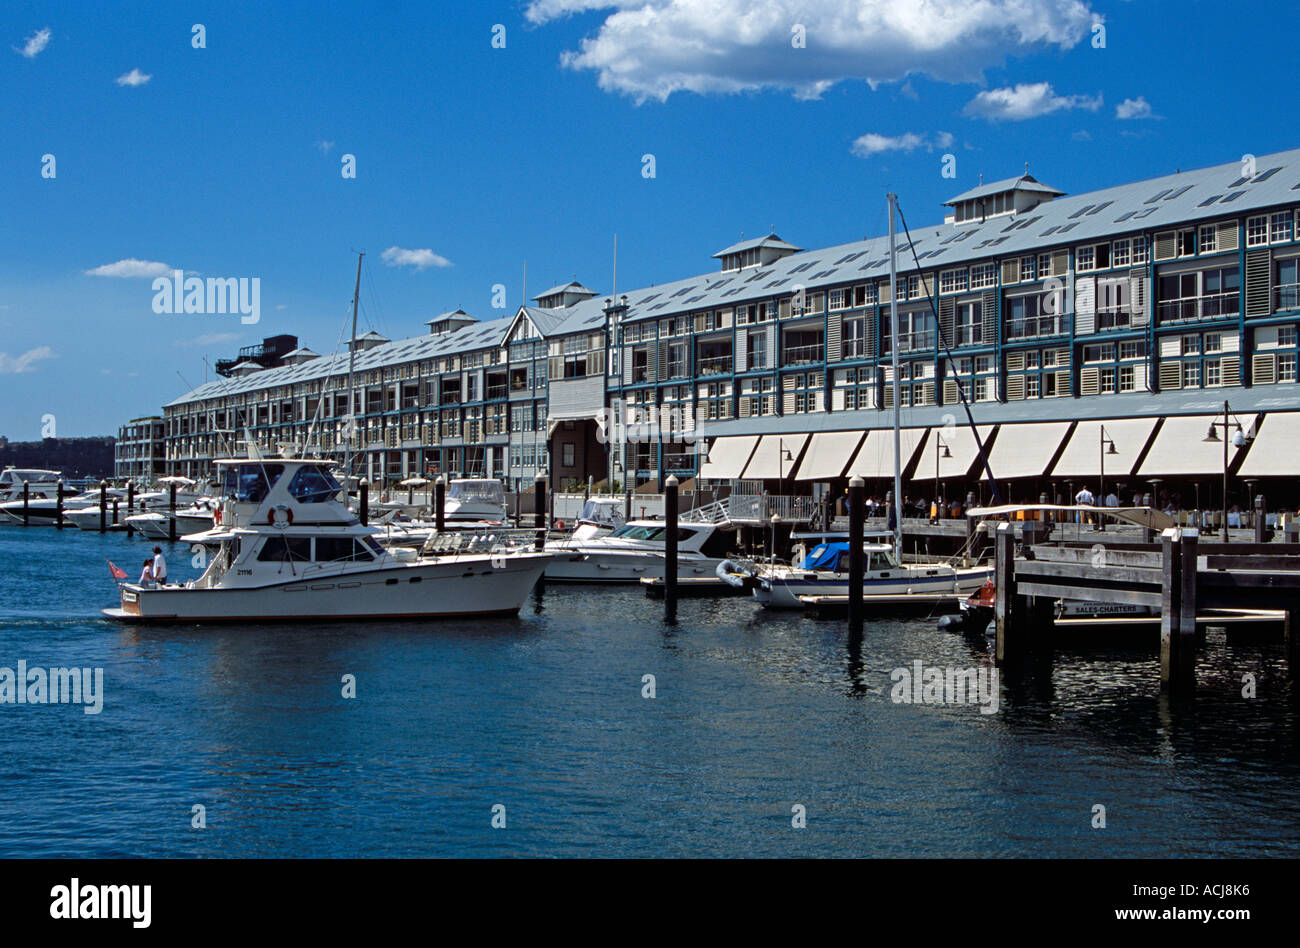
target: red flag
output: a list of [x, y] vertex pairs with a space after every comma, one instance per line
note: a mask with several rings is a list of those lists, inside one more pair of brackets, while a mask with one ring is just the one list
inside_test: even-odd
[[116, 580], [124, 580], [128, 578], [128, 574], [115, 565], [111, 560], [106, 560], [110, 568], [111, 573]]

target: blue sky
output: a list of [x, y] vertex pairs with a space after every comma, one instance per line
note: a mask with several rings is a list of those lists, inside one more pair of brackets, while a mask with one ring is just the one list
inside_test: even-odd
[[[0, 19], [0, 435], [39, 438], [43, 414], [55, 414], [58, 436], [107, 434], [204, 380], [205, 363], [284, 331], [321, 353], [336, 351], [349, 311], [356, 250], [366, 250], [361, 321], [396, 339], [425, 331], [421, 321], [455, 306], [492, 319], [492, 285], [505, 284], [511, 311], [522, 301], [525, 260], [529, 295], [575, 277], [602, 293], [610, 291], [613, 235], [619, 234], [619, 287], [632, 288], [714, 269], [713, 251], [769, 230], [808, 249], [884, 233], [884, 192], [894, 189], [912, 226], [940, 220], [941, 201], [979, 182], [1020, 174], [1027, 160], [1034, 176], [1069, 193], [1295, 147], [1291, 9], [1227, 2], [1146, 3], [1069, 0], [528, 0], [511, 3], [135, 3], [121, 10], [96, 3], [5, 3]], [[236, 315], [155, 314], [150, 276], [164, 265], [207, 276], [261, 279], [260, 323], [244, 326]], [[342, 156], [355, 155], [356, 178], [341, 177]], [[192, 47], [193, 24], [203, 23], [207, 48]], [[955, 156], [956, 178], [941, 177], [943, 155]], [[54, 155], [55, 178], [42, 177], [43, 155]], [[655, 178], [642, 176], [644, 154], [655, 156]], [[505, 48], [492, 47], [494, 25], [504, 26]]]

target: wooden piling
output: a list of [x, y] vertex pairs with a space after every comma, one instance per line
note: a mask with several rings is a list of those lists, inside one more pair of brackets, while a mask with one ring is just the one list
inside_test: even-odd
[[665, 566], [664, 578], [665, 620], [671, 623], [676, 621], [678, 588], [678, 565], [679, 481], [675, 475], [670, 475], [665, 482], [665, 512], [667, 524], [666, 531]]
[[546, 492], [547, 482], [545, 474], [539, 473], [535, 476], [534, 489], [534, 526], [536, 531], [535, 544], [535, 549], [540, 552], [544, 548], [546, 532]]
[[[445, 500], [446, 482], [444, 476], [440, 474], [434, 484], [434, 517], [436, 530], [440, 533], [445, 530]], [[516, 522], [518, 519], [518, 495], [516, 495]]]
[[169, 487], [169, 513], [168, 536], [169, 541], [174, 542], [176, 539], [176, 505], [177, 485], [173, 482]]
[[30, 485], [28, 481], [24, 479], [23, 490], [23, 526], [30, 526]]
[[107, 481], [101, 478], [100, 487], [99, 524], [99, 532], [104, 533], [107, 529]]
[[1025, 635], [1023, 609], [1018, 597], [1015, 573], [1015, 537], [1013, 523], [1007, 522], [998, 525], [994, 544], [995, 574], [995, 607], [996, 639], [995, 660], [999, 665], [1021, 660], [1024, 656], [1024, 639]]
[[112, 503], [112, 525], [115, 527], [119, 525], [119, 500], [115, 498]]
[[57, 529], [62, 530], [63, 526], [64, 500], [64, 484], [61, 478], [57, 481], [56, 490], [56, 502], [55, 523]]
[[864, 497], [865, 483], [862, 477], [854, 477], [850, 480], [849, 493], [849, 563], [848, 610], [849, 630], [852, 635], [860, 635], [863, 629], [864, 559], [863, 549], [865, 522]]
[[358, 515], [362, 525], [368, 525], [368, 511], [369, 489], [368, 481], [363, 478], [359, 483]]
[[128, 516], [134, 512], [135, 490], [135, 486], [134, 481], [129, 481], [127, 487], [127, 512]]
[[1161, 673], [1162, 689], [1178, 694], [1190, 693], [1194, 684], [1196, 596], [1196, 536], [1194, 531], [1185, 532], [1177, 528], [1170, 528], [1162, 536]]

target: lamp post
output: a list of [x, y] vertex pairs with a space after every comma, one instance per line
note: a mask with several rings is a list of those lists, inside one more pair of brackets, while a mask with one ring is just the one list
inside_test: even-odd
[[931, 519], [931, 524], [938, 524], [941, 509], [940, 502], [940, 462], [941, 458], [951, 459], [952, 455], [949, 446], [943, 440], [940, 434], [936, 431], [935, 436], [935, 486], [934, 515]]
[[778, 438], [778, 494], [780, 493], [783, 483], [783, 465], [785, 461], [793, 461], [793, 457], [790, 451], [784, 448], [784, 444], [783, 439]]
[[[1099, 428], [1099, 493], [1097, 499], [1098, 506], [1106, 507], [1104, 488], [1105, 468], [1104, 470], [1105, 458], [1108, 454], [1114, 456], [1118, 454], [1113, 439], [1107, 437], [1106, 430], [1102, 424]], [[1105, 531], [1105, 517], [1099, 513], [1098, 518], [1098, 527], [1101, 531]]]
[[[1241, 447], [1249, 440], [1246, 436], [1239, 420], [1233, 421], [1229, 401], [1224, 401], [1224, 421], [1211, 421], [1207, 435], [1203, 440], [1204, 443], [1218, 443], [1222, 439], [1223, 449], [1223, 495], [1222, 499], [1223, 533], [1223, 542], [1229, 542], [1228, 511], [1228, 501], [1229, 443], [1228, 430], [1230, 426], [1235, 424], [1235, 432], [1231, 439], [1234, 446]], [[1221, 425], [1224, 429], [1223, 439], [1219, 437], [1217, 429]]]

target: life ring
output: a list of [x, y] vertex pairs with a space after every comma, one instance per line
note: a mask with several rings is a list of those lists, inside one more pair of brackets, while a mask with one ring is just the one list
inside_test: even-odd
[[565, 528], [565, 524], [563, 519], [558, 519], [556, 523], [556, 528], [562, 532]]
[[[280, 504], [272, 507], [268, 516], [268, 524], [279, 529], [285, 529], [293, 523], [293, 511], [286, 504]], [[283, 518], [277, 516], [277, 512], [283, 512]]]

